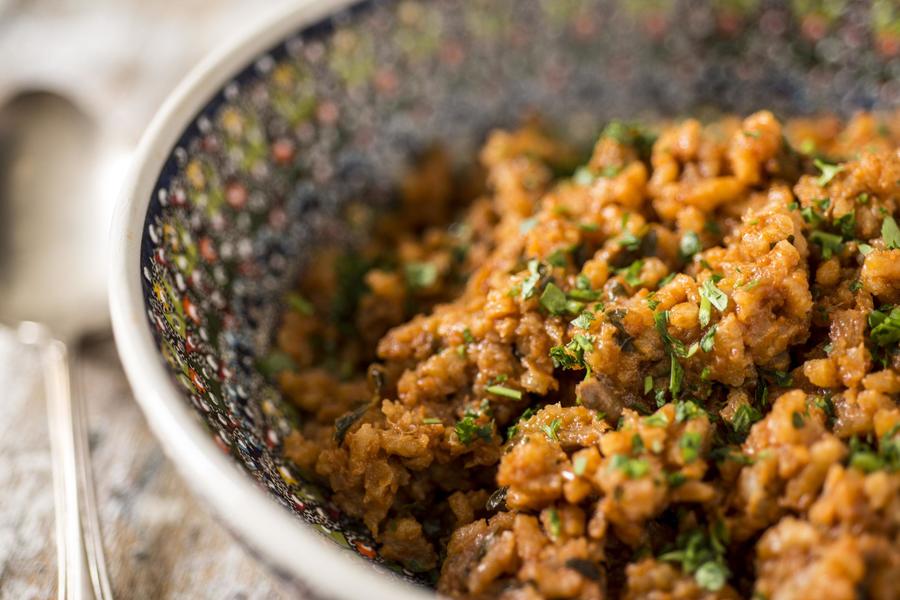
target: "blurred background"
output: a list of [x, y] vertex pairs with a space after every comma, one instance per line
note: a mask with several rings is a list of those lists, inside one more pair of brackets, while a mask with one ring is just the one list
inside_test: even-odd
[[55, 334], [65, 338], [78, 359], [76, 379], [85, 394], [102, 529], [114, 595], [121, 598], [276, 598], [284, 595], [278, 584], [217, 525], [185, 488], [146, 427], [122, 375], [108, 327], [105, 283], [107, 230], [116, 195], [140, 135], [165, 97], [201, 57], [283, 2], [241, 0], [0, 0], [0, 453], [0, 599], [49, 598], [55, 596], [56, 574], [52, 478], [46, 414], [37, 356], [18, 342], [14, 328], [18, 319], [38, 319], [51, 324]]

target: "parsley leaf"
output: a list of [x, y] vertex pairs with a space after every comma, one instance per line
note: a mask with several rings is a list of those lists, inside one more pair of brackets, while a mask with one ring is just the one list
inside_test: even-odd
[[521, 293], [523, 299], [530, 299], [534, 294], [542, 276], [540, 261], [533, 259], [528, 262], [529, 275], [522, 284]]
[[616, 454], [611, 459], [610, 465], [614, 469], [623, 471], [629, 479], [635, 479], [641, 477], [649, 471], [649, 465], [645, 459], [630, 458], [621, 454]]
[[840, 235], [825, 232], [818, 230], [810, 232], [810, 240], [821, 246], [823, 259], [828, 260], [834, 255], [840, 254], [843, 248], [843, 241]]
[[705, 332], [700, 341], [700, 348], [705, 352], [710, 352], [714, 346], [717, 325], [714, 324]]
[[900, 305], [894, 307], [888, 312], [889, 307], [882, 307], [878, 310], [873, 310], [868, 317], [868, 322], [870, 329], [870, 339], [875, 343], [880, 346], [886, 347], [900, 342]]
[[541, 427], [542, 430], [550, 441], [558, 441], [558, 432], [561, 425], [561, 420], [558, 418], [554, 418], [550, 424], [546, 424]]
[[705, 589], [711, 591], [718, 591], [724, 586], [731, 573], [725, 561], [725, 543], [727, 539], [727, 533], [723, 527], [711, 527], [708, 534], [701, 530], [693, 529], [679, 535], [676, 542], [676, 548], [659, 556], [660, 560], [680, 563], [683, 571], [693, 575], [698, 584]]
[[715, 283], [711, 278], [704, 281], [701, 287], [700, 292], [701, 297], [705, 297], [711, 304], [721, 312], [722, 312], [727, 308], [728, 302], [728, 297], [726, 294], [716, 287]]
[[410, 262], [405, 265], [405, 270], [406, 282], [411, 289], [419, 289], [428, 288], [436, 282], [438, 273], [437, 268], [434, 264], [425, 262]]
[[689, 259], [701, 250], [701, 244], [697, 233], [689, 230], [681, 239], [679, 245], [679, 251], [684, 259]]
[[900, 230], [894, 218], [890, 216], [886, 216], [882, 224], [881, 233], [885, 244], [888, 249], [900, 249]]
[[731, 425], [734, 431], [739, 434], [744, 434], [748, 433], [753, 423], [759, 421], [762, 417], [761, 413], [750, 404], [742, 404], [735, 412], [731, 421]]
[[685, 463], [689, 464], [697, 460], [702, 444], [702, 438], [699, 432], [685, 432], [679, 440], [679, 447], [681, 450], [682, 457]]
[[553, 315], [561, 315], [566, 313], [568, 308], [566, 295], [561, 289], [551, 282], [545, 286], [544, 290], [539, 299], [541, 305]]
[[669, 389], [673, 397], [677, 397], [681, 390], [682, 382], [684, 373], [683, 368], [674, 354], [671, 357], [671, 364]]
[[290, 293], [285, 297], [288, 304], [292, 309], [301, 314], [307, 316], [312, 316], [314, 313], [314, 307], [311, 302], [298, 293]]
[[531, 408], [527, 408], [520, 416], [517, 420], [516, 423], [507, 428], [507, 440], [512, 439], [517, 434], [518, 430], [518, 424], [524, 421], [529, 420], [534, 413], [534, 410]]
[[587, 310], [585, 310], [575, 319], [571, 321], [571, 324], [582, 329], [588, 329], [595, 318], [593, 313]]
[[491, 441], [492, 433], [491, 423], [483, 424], [479, 424], [477, 420], [480, 416], [479, 413], [467, 410], [464, 417], [456, 423], [454, 430], [458, 438], [463, 444], [468, 445], [472, 443], [477, 437], [485, 441]]
[[830, 183], [838, 173], [844, 170], [845, 166], [841, 164], [829, 164], [817, 158], [814, 161], [815, 166], [820, 170], [821, 174], [817, 179], [816, 182], [819, 186], [824, 187]]
[[627, 267], [623, 269], [619, 269], [618, 273], [622, 275], [624, 280], [631, 286], [634, 287], [640, 285], [641, 281], [640, 272], [644, 263], [644, 259], [638, 259], [633, 262]]
[[494, 385], [489, 385], [484, 388], [486, 392], [496, 395], [517, 400], [522, 400], [522, 391], [496, 384]]

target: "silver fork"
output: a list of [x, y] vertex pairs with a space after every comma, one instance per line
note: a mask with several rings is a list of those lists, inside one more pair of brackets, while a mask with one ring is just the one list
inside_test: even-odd
[[[21, 340], [39, 352], [45, 387], [53, 469], [58, 567], [58, 599], [75, 600], [93, 597], [99, 600], [110, 600], [112, 596], [102, 544], [88, 442], [84, 397], [78, 391], [78, 381], [71, 379], [66, 340], [74, 350], [85, 334], [107, 327], [104, 260], [107, 222], [99, 205], [98, 176], [104, 158], [102, 141], [92, 120], [66, 99], [47, 93], [22, 94], [0, 109], [0, 214], [0, 322], [22, 322], [18, 331]], [[26, 320], [37, 319], [44, 325]]]
[[82, 394], [73, 394], [66, 344], [52, 337], [45, 326], [33, 322], [22, 322], [18, 329], [19, 340], [37, 349], [40, 355], [48, 414], [53, 470], [57, 544], [59, 599], [84, 598], [89, 592], [98, 600], [109, 600], [113, 599], [104, 556], [90, 456], [86, 418]]

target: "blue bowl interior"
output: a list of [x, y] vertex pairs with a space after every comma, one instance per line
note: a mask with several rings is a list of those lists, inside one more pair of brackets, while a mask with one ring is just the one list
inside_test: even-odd
[[566, 138], [587, 145], [605, 121], [771, 108], [781, 116], [895, 107], [900, 101], [900, 10], [891, 0], [782, 3], [763, 0], [674, 1], [534, 0], [445, 0], [414, 2], [389, 0], [364, 3], [301, 30], [257, 59], [208, 102], [185, 131], [161, 171], [148, 209], [140, 259], [147, 315], [169, 371], [212, 436], [278, 502], [345, 548], [383, 563], [364, 527], [341, 514], [325, 492], [286, 463], [279, 450], [299, 418], [258, 367], [268, 354], [284, 296], [315, 247], [325, 239], [352, 242], [355, 233], [341, 216], [349, 203], [363, 203], [376, 212], [390, 205], [396, 180], [419, 150], [439, 141], [461, 165], [471, 160], [489, 128], [514, 125], [527, 115], [538, 114]]

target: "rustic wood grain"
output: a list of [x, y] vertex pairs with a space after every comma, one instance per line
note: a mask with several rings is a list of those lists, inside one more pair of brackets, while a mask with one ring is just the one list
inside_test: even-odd
[[[103, 533], [114, 594], [119, 598], [157, 598], [274, 599], [290, 597], [286, 588], [264, 570], [202, 507], [187, 489], [149, 431], [124, 379], [112, 342], [105, 338], [80, 352], [81, 388], [86, 391], [92, 450]], [[36, 358], [17, 343], [10, 331], [0, 328], [0, 600], [55, 597], [56, 564], [51, 471], [45, 412]]]

